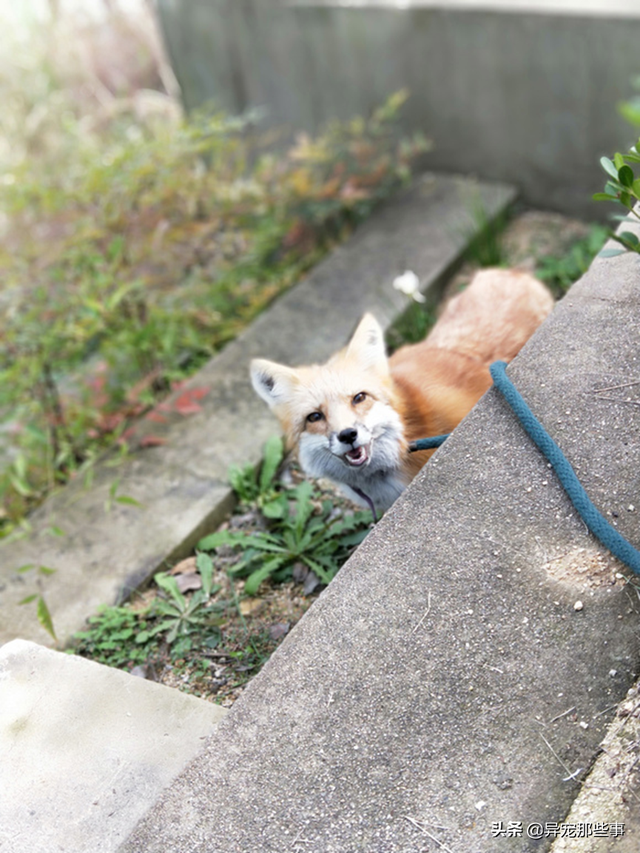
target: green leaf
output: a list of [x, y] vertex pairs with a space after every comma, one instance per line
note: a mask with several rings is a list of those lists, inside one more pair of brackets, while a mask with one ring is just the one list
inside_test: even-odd
[[171, 628], [168, 633], [166, 637], [166, 642], [170, 645], [176, 640], [180, 626], [180, 622], [176, 622]]
[[295, 498], [297, 503], [294, 524], [294, 528], [299, 539], [309, 518], [313, 512], [313, 505], [311, 498], [313, 489], [310, 481], [303, 481], [295, 490]]
[[617, 180], [618, 178], [618, 170], [614, 164], [609, 158], [605, 157], [601, 157], [600, 162], [601, 166], [606, 172]]
[[609, 258], [617, 256], [625, 253], [625, 249], [619, 249], [612, 248], [608, 249], [604, 249], [599, 253], [597, 257], [602, 258]]
[[285, 518], [288, 514], [288, 497], [283, 493], [275, 499], [266, 503], [261, 506], [261, 512], [266, 518], [273, 519], [280, 519]]
[[613, 163], [616, 169], [620, 170], [625, 163], [624, 156], [620, 153], [616, 153], [613, 159]]
[[175, 578], [164, 573], [158, 573], [154, 575], [154, 580], [159, 587], [170, 595], [182, 610], [186, 609], [187, 604], [185, 596], [180, 592]]
[[37, 605], [37, 616], [40, 623], [51, 636], [55, 640], [57, 640], [50, 612], [46, 603], [43, 597], [39, 595]]
[[627, 165], [623, 165], [618, 171], [618, 178], [621, 184], [626, 187], [632, 187], [634, 182], [634, 174], [632, 169]]
[[366, 537], [370, 531], [366, 529], [359, 531], [343, 536], [340, 541], [340, 544], [345, 547], [352, 547], [360, 544]]
[[149, 632], [149, 636], [153, 637], [160, 633], [163, 633], [173, 628], [174, 626], [179, 620], [174, 618], [170, 618], [162, 621], [153, 627]]
[[53, 574], [57, 572], [57, 569], [48, 567], [43, 565], [39, 565], [41, 566], [38, 566], [38, 572], [43, 575], [48, 576]]
[[141, 507], [144, 505], [132, 497], [124, 495], [122, 495], [115, 497], [114, 501], [120, 504], [133, 506], [137, 507]]
[[608, 193], [600, 192], [592, 195], [592, 199], [594, 200], [613, 201], [617, 202], [618, 200], [617, 196]]
[[259, 486], [261, 492], [265, 492], [271, 484], [274, 477], [283, 458], [283, 443], [280, 436], [272, 436], [266, 441], [264, 449], [264, 460], [260, 472]]
[[637, 234], [627, 231], [625, 231], [613, 236], [615, 240], [616, 239], [624, 244], [634, 248], [638, 247], [640, 245], [640, 241], [636, 235]]
[[24, 605], [28, 604], [32, 602], [37, 599], [39, 594], [36, 593], [29, 595], [22, 599], [17, 603], [20, 605]]
[[196, 564], [202, 580], [202, 588], [207, 598], [211, 595], [213, 575], [213, 562], [210, 556], [205, 553], [198, 553], [196, 557]]
[[207, 535], [198, 542], [197, 546], [197, 550], [202, 551], [212, 551], [224, 545], [237, 545], [236, 536], [232, 533], [228, 531], [220, 531]]
[[33, 493], [32, 488], [22, 479], [14, 474], [9, 473], [9, 477], [11, 482], [14, 488], [18, 493], [24, 497], [30, 497]]
[[329, 584], [336, 572], [338, 567], [334, 566], [332, 571], [328, 571], [317, 561], [307, 555], [302, 555], [302, 559], [314, 572], [323, 583]]
[[280, 557], [277, 557], [267, 561], [258, 569], [251, 574], [245, 582], [244, 591], [249, 596], [255, 595], [261, 583], [269, 577], [274, 572], [285, 564], [287, 560]]
[[286, 550], [283, 546], [282, 541], [275, 539], [267, 534], [262, 533], [260, 534], [255, 534], [249, 538], [252, 548], [271, 553], [282, 553]]

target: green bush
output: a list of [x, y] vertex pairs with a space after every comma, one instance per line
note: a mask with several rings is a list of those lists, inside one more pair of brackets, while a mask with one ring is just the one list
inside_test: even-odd
[[178, 125], [167, 122], [141, 128], [116, 122], [104, 130], [100, 148], [79, 141], [71, 157], [67, 151], [59, 167], [42, 169], [29, 159], [17, 165], [0, 186], [0, 203], [9, 216], [9, 230], [0, 266], [6, 297], [0, 304], [0, 421], [10, 422], [16, 467], [0, 476], [0, 531], [8, 532], [27, 510], [125, 431], [128, 420], [142, 413], [228, 341], [262, 309], [408, 177], [411, 160], [427, 146], [422, 137], [398, 141], [394, 121], [405, 95], [397, 94], [368, 119], [332, 124], [314, 140], [303, 136], [281, 157], [269, 152], [270, 141], [260, 136], [254, 115], [236, 118], [220, 113], [196, 115]]

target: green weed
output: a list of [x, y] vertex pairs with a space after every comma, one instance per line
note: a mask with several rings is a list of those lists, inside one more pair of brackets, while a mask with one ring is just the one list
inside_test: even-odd
[[[160, 621], [137, 639], [143, 641], [160, 633], [164, 633], [166, 642], [170, 645], [180, 636], [185, 636], [196, 631], [202, 633], [202, 629], [215, 623], [217, 615], [226, 610], [226, 602], [210, 602], [211, 596], [220, 590], [220, 585], [212, 585], [213, 565], [209, 555], [199, 553], [196, 562], [202, 581], [202, 588], [189, 597], [180, 592], [176, 579], [167, 573], [157, 573], [153, 578], [161, 591], [166, 594], [166, 598], [159, 597], [154, 600], [150, 613], [153, 617], [157, 617]], [[219, 638], [219, 633], [215, 632]]]
[[291, 578], [294, 564], [301, 562], [313, 571], [322, 583], [328, 584], [355, 546], [365, 538], [372, 518], [368, 511], [360, 511], [348, 514], [337, 511], [330, 500], [323, 501], [320, 507], [315, 506], [313, 499], [313, 487], [306, 481], [292, 489], [284, 490], [273, 500], [262, 506], [262, 512], [271, 523], [268, 531], [255, 531], [249, 534], [242, 531], [222, 530], [205, 537], [197, 544], [200, 550], [209, 552], [231, 547], [237, 554], [237, 560], [227, 569], [231, 575], [247, 578], [244, 588], [248, 595], [256, 594], [259, 584], [268, 579], [283, 581]]
[[435, 323], [436, 319], [435, 308], [431, 305], [412, 301], [408, 307], [389, 329], [386, 334], [386, 340], [389, 350], [393, 351], [405, 344], [417, 343], [423, 340]]
[[73, 639], [73, 652], [109, 666], [127, 669], [144, 663], [159, 651], [159, 636], [149, 634], [150, 618], [146, 612], [138, 612], [127, 606], [105, 606], [94, 616], [89, 618], [86, 630], [76, 633]]
[[269, 438], [264, 446], [262, 463], [256, 467], [249, 465], [242, 467], [233, 465], [229, 470], [229, 481], [241, 505], [263, 507], [271, 503], [278, 496], [278, 487], [275, 477], [284, 457], [283, 439], [274, 435]]
[[618, 111], [628, 122], [634, 126], [640, 126], [640, 74], [631, 80], [633, 88], [639, 93], [634, 95], [629, 99], [618, 104]]
[[507, 224], [509, 217], [509, 212], [504, 212], [492, 217], [488, 214], [479, 191], [474, 191], [467, 203], [472, 225], [462, 233], [468, 245], [465, 254], [465, 259], [480, 268], [504, 266], [507, 261], [502, 247], [501, 236]]
[[544, 256], [538, 259], [536, 269], [536, 276], [546, 282], [557, 297], [562, 296], [588, 269], [593, 259], [601, 250], [609, 235], [609, 229], [597, 224], [591, 226], [587, 235], [573, 243], [564, 254], [557, 256]]

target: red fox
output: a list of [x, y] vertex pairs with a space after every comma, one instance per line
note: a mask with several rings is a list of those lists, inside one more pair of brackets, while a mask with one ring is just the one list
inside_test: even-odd
[[551, 311], [554, 300], [545, 286], [526, 272], [491, 268], [477, 273], [468, 288], [450, 300], [432, 330], [422, 342], [402, 347], [388, 359], [381, 327], [370, 313], [363, 317], [346, 347], [324, 364], [293, 368], [258, 358], [251, 362], [252, 385], [279, 418], [290, 449], [297, 446], [302, 469], [312, 477], [326, 477], [340, 485], [354, 502], [384, 511], [392, 504], [434, 451], [409, 452], [409, 444], [416, 439], [451, 432], [492, 384], [488, 366], [495, 360], [510, 361]]

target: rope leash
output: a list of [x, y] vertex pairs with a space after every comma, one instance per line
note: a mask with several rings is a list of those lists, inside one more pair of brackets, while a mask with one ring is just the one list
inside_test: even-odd
[[[506, 362], [498, 361], [491, 365], [490, 370], [495, 386], [518, 418], [523, 428], [551, 465], [577, 511], [591, 533], [612, 553], [631, 568], [636, 574], [640, 574], [640, 552], [636, 549], [608, 522], [591, 501], [568, 461], [558, 446], [535, 416], [520, 393], [506, 375]], [[415, 441], [409, 447], [410, 451], [430, 449], [440, 446], [449, 436], [445, 435]]]

